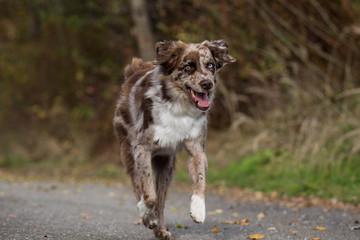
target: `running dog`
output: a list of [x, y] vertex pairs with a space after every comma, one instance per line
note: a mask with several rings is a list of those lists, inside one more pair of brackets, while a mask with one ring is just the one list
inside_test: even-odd
[[[165, 228], [163, 215], [167, 190], [172, 179], [175, 166], [175, 154], [184, 147], [188, 153], [188, 172], [194, 183], [194, 188], [190, 204], [190, 217], [197, 223], [203, 223], [205, 219], [205, 190], [206, 186], [205, 177], [207, 170], [207, 159], [205, 153], [205, 149], [207, 130], [207, 114], [213, 103], [215, 89], [218, 82], [218, 72], [225, 64], [237, 61], [229, 53], [227, 44], [224, 40], [206, 41], [195, 44], [188, 44], [181, 41], [164, 41], [156, 43], [156, 59], [152, 62], [145, 62], [135, 57], [125, 69], [125, 80], [117, 103], [113, 122], [116, 136], [120, 142], [120, 148], [121, 158], [126, 171], [131, 177], [134, 193], [138, 202], [137, 209], [144, 225], [149, 228], [154, 230], [155, 236], [160, 239], [170, 239], [170, 233]], [[155, 176], [155, 185], [153, 178], [153, 172]]]

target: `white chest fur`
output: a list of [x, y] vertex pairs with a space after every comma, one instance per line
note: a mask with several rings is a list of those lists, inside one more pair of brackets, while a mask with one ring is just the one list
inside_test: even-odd
[[200, 133], [203, 127], [206, 122], [206, 118], [205, 114], [197, 112], [197, 114], [189, 113], [192, 111], [186, 111], [183, 105], [179, 103], [168, 104], [160, 103], [153, 105], [154, 127], [154, 141], [158, 143], [162, 148], [168, 148], [176, 150], [181, 143], [186, 139], [196, 138]]

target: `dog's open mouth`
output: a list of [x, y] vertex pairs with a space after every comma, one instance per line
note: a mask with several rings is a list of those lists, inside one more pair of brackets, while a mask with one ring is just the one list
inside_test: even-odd
[[186, 86], [186, 88], [188, 92], [188, 94], [195, 104], [195, 106], [199, 109], [204, 111], [208, 109], [209, 109], [210, 106], [209, 93], [205, 92], [197, 92], [190, 88], [191, 87]]

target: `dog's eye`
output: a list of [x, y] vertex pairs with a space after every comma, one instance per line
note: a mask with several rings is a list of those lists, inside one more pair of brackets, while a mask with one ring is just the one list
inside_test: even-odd
[[184, 70], [187, 72], [192, 72], [196, 70], [195, 64], [191, 63], [187, 63], [189, 64], [185, 65]]
[[214, 64], [210, 62], [210, 63], [207, 64], [207, 67], [210, 69], [214, 68]]

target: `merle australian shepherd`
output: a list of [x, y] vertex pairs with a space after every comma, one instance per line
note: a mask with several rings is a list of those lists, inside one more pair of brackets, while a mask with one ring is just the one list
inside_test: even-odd
[[[155, 236], [161, 239], [170, 239], [170, 234], [165, 228], [163, 214], [167, 190], [173, 175], [175, 163], [175, 154], [184, 147], [188, 153], [188, 172], [194, 183], [194, 188], [190, 204], [190, 216], [197, 224], [205, 221], [205, 177], [207, 170], [207, 159], [205, 153], [205, 148], [207, 128], [207, 114], [213, 102], [215, 89], [218, 81], [217, 73], [225, 64], [236, 61], [228, 52], [228, 45], [224, 40], [206, 41], [195, 44], [187, 44], [181, 41], [164, 41], [156, 44], [156, 58], [154, 62], [145, 62], [135, 57], [125, 69], [125, 81], [116, 107], [115, 116], [113, 121], [116, 135], [120, 142], [121, 152], [121, 158], [126, 171], [131, 177], [134, 192], [138, 202], [137, 209], [144, 225], [149, 228], [154, 230]], [[155, 176], [155, 185], [153, 178], [153, 172]]]

